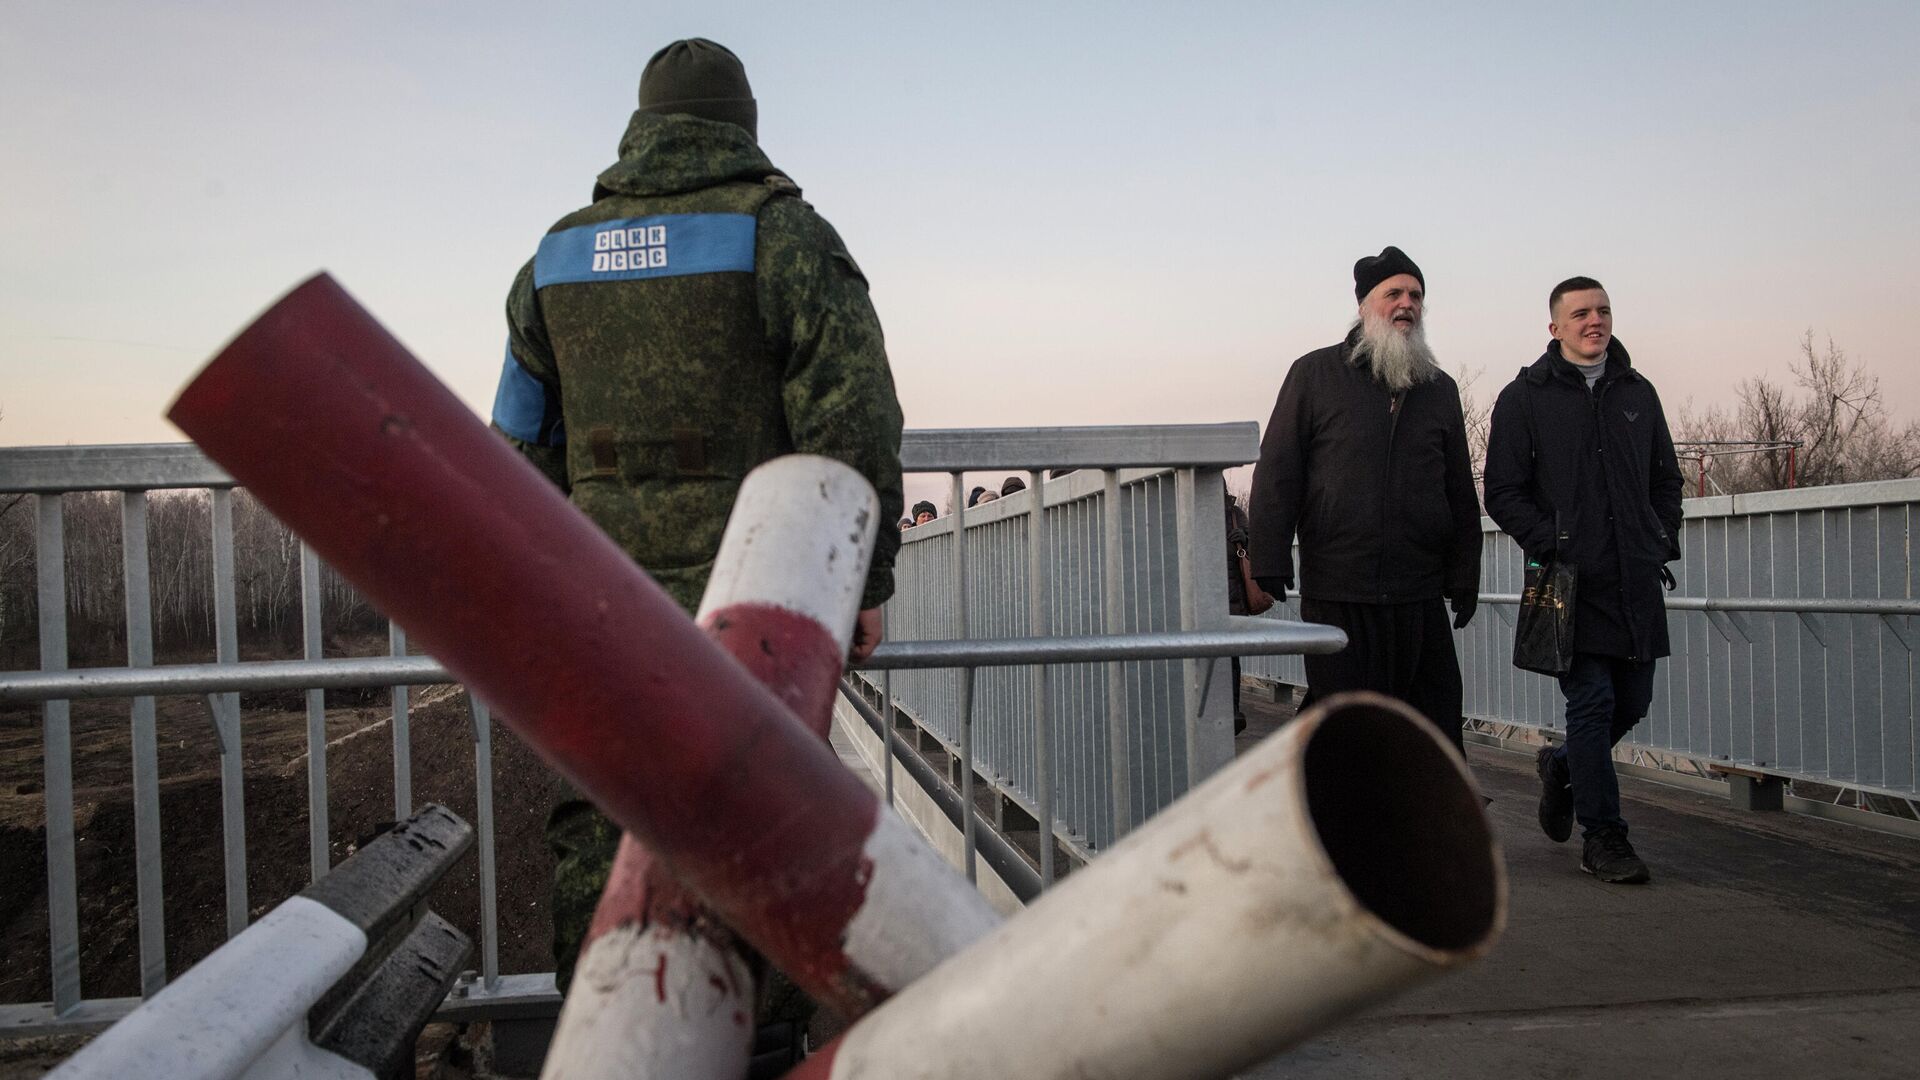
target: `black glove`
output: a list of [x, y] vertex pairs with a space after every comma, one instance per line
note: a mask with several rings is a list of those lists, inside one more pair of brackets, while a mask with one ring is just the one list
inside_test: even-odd
[[1453, 628], [1457, 630], [1466, 628], [1477, 610], [1477, 595], [1467, 594], [1451, 598], [1450, 602], [1454, 617]]
[[1286, 601], [1287, 593], [1291, 583], [1284, 579], [1273, 577], [1255, 576], [1255, 582], [1271, 596], [1276, 604], [1281, 604]]

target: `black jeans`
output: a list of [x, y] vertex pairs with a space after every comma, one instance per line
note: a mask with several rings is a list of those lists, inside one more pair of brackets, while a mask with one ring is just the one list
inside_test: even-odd
[[1586, 835], [1605, 829], [1627, 829], [1621, 811], [1618, 785], [1611, 750], [1645, 716], [1652, 698], [1655, 664], [1590, 653], [1576, 653], [1568, 673], [1558, 678], [1566, 703], [1566, 739], [1555, 753], [1570, 777], [1576, 817]]

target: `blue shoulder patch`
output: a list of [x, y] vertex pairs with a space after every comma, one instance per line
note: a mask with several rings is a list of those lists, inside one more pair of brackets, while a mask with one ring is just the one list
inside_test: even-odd
[[716, 213], [663, 215], [595, 223], [550, 233], [541, 240], [534, 264], [535, 289], [557, 284], [631, 280], [695, 274], [754, 271], [757, 220], [750, 214]]
[[549, 447], [563, 446], [566, 442], [563, 419], [557, 396], [545, 385], [528, 373], [514, 356], [508, 345], [492, 411], [493, 423], [507, 434], [521, 441]]

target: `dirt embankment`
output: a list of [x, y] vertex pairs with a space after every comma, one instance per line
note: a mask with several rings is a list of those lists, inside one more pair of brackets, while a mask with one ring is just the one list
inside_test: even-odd
[[[140, 977], [128, 701], [79, 701], [71, 705], [82, 992], [88, 998], [138, 995]], [[218, 742], [202, 698], [161, 698], [157, 702], [167, 972], [176, 976], [225, 940], [225, 898]], [[0, 957], [0, 1003], [42, 1002], [51, 998], [41, 712], [38, 707], [0, 711]], [[248, 907], [255, 919], [310, 883], [304, 695], [242, 696]], [[547, 894], [552, 864], [541, 835], [546, 812], [562, 785], [503, 725], [492, 728], [501, 968], [508, 973], [552, 970]], [[394, 817], [391, 712], [382, 693], [329, 695], [326, 719], [330, 863], [337, 864]], [[474, 738], [465, 695], [455, 694], [411, 709], [412, 786], [415, 805], [438, 801], [475, 824]], [[478, 857], [469, 852], [434, 891], [430, 906], [474, 938], [478, 965]]]

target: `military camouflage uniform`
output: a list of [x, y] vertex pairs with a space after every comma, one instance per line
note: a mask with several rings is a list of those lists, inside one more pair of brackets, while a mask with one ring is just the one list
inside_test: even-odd
[[[494, 424], [691, 613], [697, 607], [741, 480], [754, 466], [781, 454], [806, 451], [839, 459], [859, 470], [879, 492], [881, 521], [897, 520], [903, 505], [898, 453], [902, 419], [866, 280], [838, 237], [740, 126], [688, 116], [635, 112], [620, 145], [620, 161], [599, 175], [593, 204], [559, 220], [516, 278], [508, 299], [509, 347], [494, 408]], [[555, 809], [547, 830], [557, 858], [554, 903], [556, 961], [564, 989], [617, 845], [618, 829], [577, 799]], [[891, 594], [898, 530], [881, 528], [861, 606], [875, 607]]]

